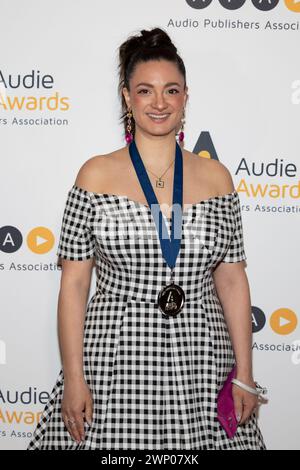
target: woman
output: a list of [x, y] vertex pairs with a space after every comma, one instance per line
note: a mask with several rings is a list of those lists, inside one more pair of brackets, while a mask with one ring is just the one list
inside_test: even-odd
[[[249, 288], [244, 266], [245, 259], [239, 198], [228, 170], [222, 163], [195, 155], [182, 147], [185, 107], [188, 99], [184, 64], [166, 32], [158, 28], [131, 37], [120, 46], [119, 83], [127, 145], [108, 155], [96, 156], [84, 162], [68, 195], [57, 254], [62, 258], [62, 275], [58, 309], [59, 335], [63, 366], [28, 449], [209, 449], [264, 450], [265, 446], [256, 418], [257, 397], [241, 386], [233, 385], [234, 409], [241, 418], [234, 439], [229, 439], [217, 418], [217, 395], [233, 366], [237, 365], [237, 379], [254, 389], [251, 354], [251, 314]], [[97, 288], [86, 309], [86, 304], [94, 257], [97, 265]], [[166, 243], [158, 224], [159, 219], [171, 236], [172, 244]], [[174, 230], [180, 226], [181, 237], [174, 237]], [[175, 202], [183, 211], [175, 211]], [[155, 204], [159, 215], [160, 219], [155, 216]]]

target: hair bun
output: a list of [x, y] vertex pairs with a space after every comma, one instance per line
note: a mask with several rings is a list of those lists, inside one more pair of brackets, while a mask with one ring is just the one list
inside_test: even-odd
[[170, 47], [177, 51], [177, 49], [172, 42], [171, 38], [170, 38], [166, 32], [159, 28], [155, 28], [150, 31], [145, 30], [141, 30], [141, 36], [139, 37], [140, 41], [142, 44], [142, 46], [151, 48], [154, 47], [163, 47], [165, 46]]

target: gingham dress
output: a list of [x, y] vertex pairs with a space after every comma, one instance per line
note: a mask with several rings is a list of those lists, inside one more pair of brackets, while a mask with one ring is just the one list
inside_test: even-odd
[[[162, 254], [158, 235], [150, 207], [120, 195], [90, 192], [73, 185], [67, 195], [57, 255], [68, 260], [83, 260], [96, 257], [96, 291], [87, 305], [84, 332], [84, 376], [93, 396], [93, 419], [91, 428], [85, 423], [86, 439], [78, 445], [69, 435], [61, 415], [61, 403], [64, 386], [63, 370], [61, 370], [27, 450], [168, 449], [221, 450], [265, 450], [265, 444], [254, 413], [238, 430], [233, 440], [229, 439], [217, 419], [217, 394], [234, 364], [234, 354], [223, 312], [213, 284], [212, 270], [220, 261], [233, 263], [245, 259], [242, 222], [239, 196], [236, 190], [227, 194], [210, 198], [184, 208], [182, 216], [182, 239], [174, 273], [174, 281], [184, 289], [186, 297], [183, 310], [173, 318], [165, 315], [158, 309], [157, 298], [160, 289], [170, 281], [170, 270]], [[171, 227], [170, 220], [164, 215], [169, 234]]]

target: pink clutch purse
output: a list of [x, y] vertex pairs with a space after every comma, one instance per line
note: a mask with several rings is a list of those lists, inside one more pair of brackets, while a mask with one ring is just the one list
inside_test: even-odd
[[217, 413], [218, 419], [220, 423], [225, 430], [229, 438], [233, 438], [236, 432], [238, 426], [238, 422], [235, 415], [235, 411], [233, 398], [232, 393], [232, 385], [231, 380], [236, 377], [236, 366], [234, 366], [227, 378], [222, 388], [219, 392], [217, 402]]

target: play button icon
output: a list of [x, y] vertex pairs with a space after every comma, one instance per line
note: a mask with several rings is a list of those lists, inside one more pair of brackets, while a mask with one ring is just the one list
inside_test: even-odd
[[27, 242], [28, 246], [34, 253], [39, 254], [43, 254], [49, 252], [52, 248], [54, 244], [54, 238], [53, 234], [50, 230], [45, 227], [39, 226], [41, 227], [36, 227], [30, 231], [27, 237]]
[[290, 334], [296, 330], [298, 324], [298, 320], [296, 314], [292, 310], [285, 308], [281, 308], [273, 312], [270, 319], [270, 325], [274, 332], [281, 335], [286, 335]]

